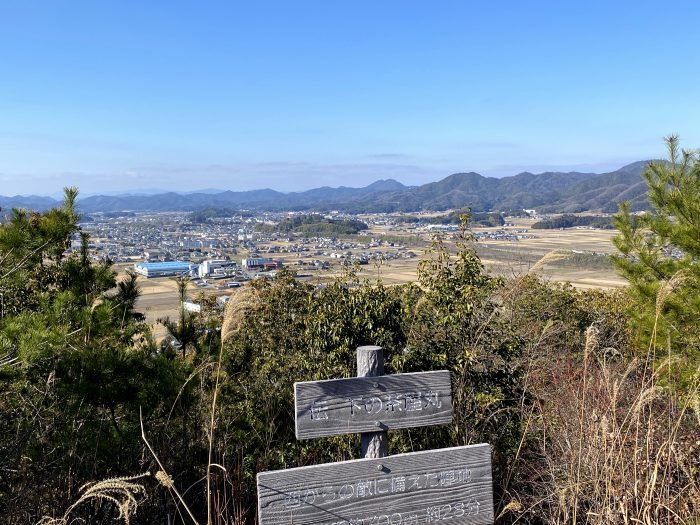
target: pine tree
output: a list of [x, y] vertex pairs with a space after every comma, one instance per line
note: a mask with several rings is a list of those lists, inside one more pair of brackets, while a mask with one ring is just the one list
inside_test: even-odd
[[632, 309], [645, 343], [651, 352], [664, 348], [664, 357], [670, 351], [675, 358], [676, 380], [686, 386], [693, 383], [700, 374], [700, 205], [700, 163], [698, 152], [680, 149], [678, 136], [671, 136], [666, 139], [669, 155], [668, 161], [652, 161], [643, 175], [648, 187], [648, 200], [651, 207], [651, 212], [633, 215], [628, 203], [621, 204], [614, 223], [620, 232], [613, 241], [621, 253], [615, 257], [617, 267], [630, 284], [629, 291], [635, 301]]
[[[141, 449], [139, 413], [152, 420], [166, 416], [186, 376], [184, 366], [158, 353], [142, 315], [134, 310], [139, 292], [136, 275], [130, 274], [118, 281], [110, 260], [94, 261], [89, 250], [89, 236], [79, 229], [75, 204], [78, 190], [68, 188], [62, 206], [39, 213], [16, 208], [0, 227], [0, 514], [2, 523], [36, 523], [43, 514], [66, 508], [79, 488], [99, 473], [100, 477], [120, 476], [137, 468]], [[80, 249], [70, 252], [71, 240], [79, 233]], [[86, 507], [83, 522], [97, 523]]]
[[179, 300], [179, 318], [177, 322], [173, 321], [168, 317], [158, 319], [159, 323], [163, 324], [167, 331], [169, 336], [179, 344], [184, 358], [188, 349], [199, 350], [198, 338], [200, 334], [201, 328], [198, 324], [195, 316], [184, 307], [187, 300], [187, 293], [189, 286], [191, 280], [187, 277], [179, 277], [175, 279], [177, 287]]

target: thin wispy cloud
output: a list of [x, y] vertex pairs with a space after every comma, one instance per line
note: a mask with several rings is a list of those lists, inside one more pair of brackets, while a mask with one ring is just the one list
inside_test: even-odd
[[264, 188], [270, 188], [280, 191], [301, 191], [321, 186], [345, 186], [362, 187], [381, 179], [393, 178], [407, 185], [419, 184], [445, 176], [444, 170], [410, 163], [392, 162], [350, 162], [318, 163], [307, 161], [271, 161], [234, 164], [209, 164], [182, 166], [171, 166], [163, 164], [144, 165], [113, 172], [72, 171], [38, 176], [25, 175], [20, 182], [19, 178], [9, 174], [2, 175], [3, 180], [11, 181], [16, 185], [20, 183], [20, 193], [55, 194], [62, 186], [71, 185], [78, 186], [84, 195], [104, 192], [131, 191], [143, 188], [161, 187], [176, 191], [190, 191], [200, 189], [205, 186], [224, 190], [241, 191]]

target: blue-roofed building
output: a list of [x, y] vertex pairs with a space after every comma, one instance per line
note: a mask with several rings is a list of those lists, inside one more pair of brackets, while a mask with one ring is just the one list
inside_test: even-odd
[[169, 261], [167, 262], [149, 262], [135, 263], [134, 268], [135, 272], [148, 278], [185, 275], [190, 276], [197, 272], [198, 265], [181, 261]]

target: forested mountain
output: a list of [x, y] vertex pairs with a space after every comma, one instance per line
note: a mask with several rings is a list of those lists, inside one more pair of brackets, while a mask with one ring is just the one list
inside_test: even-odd
[[527, 172], [511, 177], [498, 178], [486, 177], [474, 172], [453, 174], [439, 181], [408, 189], [400, 194], [394, 192], [363, 199], [347, 205], [352, 211], [394, 211], [443, 210], [468, 206], [477, 211], [483, 211], [530, 208], [553, 204], [561, 200], [563, 195], [568, 195], [567, 188], [576, 183], [596, 176], [595, 174], [571, 173], [544, 173], [535, 175]]
[[5, 209], [9, 209], [13, 207], [22, 208], [41, 210], [47, 209], [57, 205], [58, 201], [50, 197], [32, 195], [26, 196], [4, 196], [0, 195], [0, 208]]
[[[616, 211], [620, 201], [630, 200], [634, 210], [646, 207], [646, 185], [641, 175], [649, 161], [639, 161], [609, 173], [551, 172], [536, 174], [524, 172], [514, 176], [500, 178], [486, 177], [474, 172], [453, 174], [439, 181], [413, 187], [408, 187], [394, 180], [380, 180], [362, 188], [340, 187], [322, 187], [301, 192], [284, 193], [269, 189], [239, 192], [199, 193], [182, 194], [173, 192], [151, 195], [90, 196], [78, 201], [78, 209], [83, 212], [138, 211], [191, 211], [214, 207], [268, 210], [314, 210], [321, 211], [334, 209], [351, 212], [385, 212], [430, 210], [435, 211], [457, 208], [471, 207], [474, 211], [497, 211], [528, 208], [537, 208], [550, 212], [573, 212], [593, 210]], [[0, 197], [0, 207], [24, 207], [41, 210], [56, 205], [56, 201], [47, 197]]]
[[470, 206], [475, 211], [495, 211], [528, 208], [536, 208], [551, 212], [572, 212], [593, 210], [616, 211], [620, 201], [631, 200], [633, 209], [641, 209], [647, 206], [646, 197], [646, 185], [641, 176], [649, 161], [641, 161], [623, 167], [616, 171], [600, 174], [572, 172], [548, 172], [537, 174], [525, 172], [511, 177], [497, 178], [486, 177], [474, 172], [453, 174], [439, 181], [412, 188], [400, 193], [387, 193], [347, 203], [346, 208], [352, 211], [406, 211], [429, 210], [437, 211]]
[[568, 187], [560, 200], [551, 206], [553, 211], [573, 212], [599, 209], [610, 212], [617, 211], [617, 203], [623, 201], [630, 201], [634, 210], [643, 209], [649, 207], [646, 198], [647, 186], [641, 176], [649, 161], [640, 161], [623, 167], [613, 172], [590, 177]]

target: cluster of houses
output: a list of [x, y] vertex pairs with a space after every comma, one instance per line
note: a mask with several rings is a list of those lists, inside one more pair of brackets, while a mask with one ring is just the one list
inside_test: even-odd
[[536, 235], [529, 233], [528, 229], [511, 229], [507, 230], [503, 229], [497, 229], [495, 230], [478, 231], [473, 234], [477, 240], [506, 241], [513, 242], [525, 239], [533, 239], [537, 237]]
[[[223, 256], [224, 251], [233, 246], [239, 246], [239, 231], [209, 225], [203, 228], [188, 223], [188, 215], [183, 213], [155, 213], [151, 214], [128, 214], [122, 217], [109, 216], [94, 214], [89, 222], [81, 223], [81, 230], [90, 234], [90, 249], [98, 258], [108, 258], [114, 262], [133, 262], [137, 260], [149, 262], [182, 261], [198, 261], [205, 258], [217, 258]], [[71, 248], [78, 249], [80, 241], [77, 236], [72, 242]]]
[[[88, 222], [81, 224], [82, 230], [90, 234], [90, 249], [94, 257], [132, 263], [136, 272], [146, 277], [159, 277], [185, 274], [200, 279], [211, 278], [215, 279], [241, 275], [251, 277], [276, 271], [284, 264], [278, 255], [289, 254], [299, 259], [296, 266], [311, 269], [324, 269], [334, 265], [368, 264], [372, 261], [416, 258], [416, 252], [403, 245], [385, 238], [376, 231], [405, 232], [405, 226], [394, 218], [381, 214], [361, 218], [375, 230], [364, 231], [353, 240], [324, 236], [297, 236], [292, 233], [270, 232], [270, 228], [260, 228], [261, 224], [277, 224], [290, 214], [266, 212], [241, 214], [236, 216], [207, 219], [203, 222], [193, 222], [190, 214], [183, 212], [93, 214]], [[535, 237], [526, 230], [515, 230], [511, 228], [475, 232], [478, 239], [509, 241]], [[455, 229], [457, 225], [426, 225], [424, 233], [429, 236], [437, 231], [449, 231]], [[80, 239], [76, 236], [71, 247], [74, 251], [80, 248]], [[251, 254], [247, 257], [233, 261], [235, 255], [242, 252]]]

